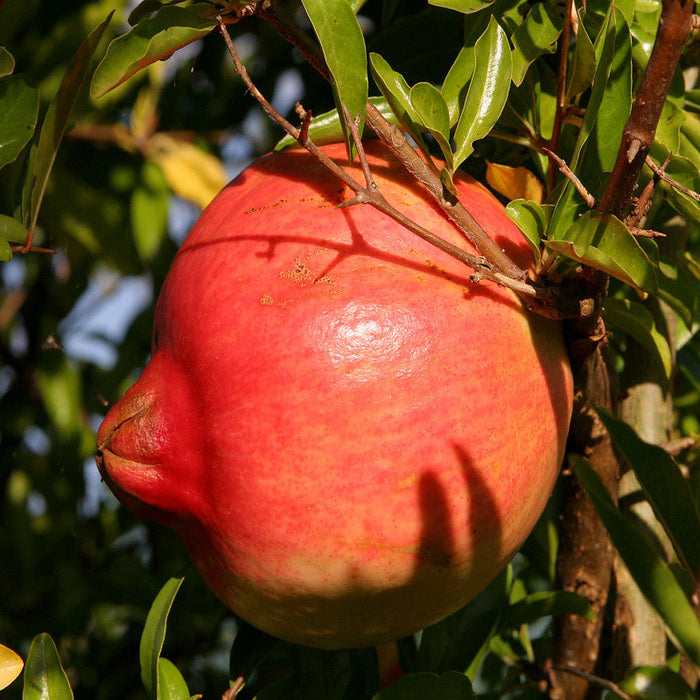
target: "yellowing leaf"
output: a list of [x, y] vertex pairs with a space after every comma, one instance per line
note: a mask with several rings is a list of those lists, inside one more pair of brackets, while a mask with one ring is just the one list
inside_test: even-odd
[[227, 183], [229, 178], [220, 160], [191, 143], [159, 132], [150, 139], [149, 156], [162, 170], [169, 187], [175, 194], [204, 208]]
[[512, 167], [495, 163], [487, 162], [486, 180], [491, 187], [499, 193], [511, 200], [518, 199], [525, 199], [539, 204], [543, 202], [545, 193], [543, 183], [530, 171], [523, 167]]
[[0, 644], [0, 690], [4, 689], [12, 683], [19, 675], [23, 669], [24, 663], [21, 657], [16, 653], [4, 645]]

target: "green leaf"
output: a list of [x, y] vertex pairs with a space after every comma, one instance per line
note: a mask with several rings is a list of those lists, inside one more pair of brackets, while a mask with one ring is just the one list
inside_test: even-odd
[[[314, 116], [309, 126], [308, 135], [316, 145], [335, 143], [343, 140], [344, 136], [343, 129], [337, 109], [333, 109], [318, 116]], [[376, 96], [367, 99], [380, 113], [386, 119], [392, 124], [399, 125], [399, 122], [384, 96]], [[275, 144], [274, 151], [280, 151], [289, 148], [300, 147], [298, 141], [290, 135], [286, 135]]]
[[681, 676], [667, 667], [641, 666], [630, 671], [624, 680], [618, 683], [618, 687], [636, 700], [697, 700], [697, 695]]
[[449, 671], [440, 676], [433, 673], [424, 672], [406, 675], [373, 696], [373, 700], [426, 700], [430, 699], [451, 700], [468, 700], [472, 698], [476, 698], [469, 680], [465, 675], [456, 671]]
[[36, 381], [42, 401], [55, 429], [63, 438], [75, 437], [81, 425], [81, 413], [83, 409], [81, 375], [65, 356], [61, 356], [61, 361], [51, 365], [45, 365], [37, 373]]
[[162, 657], [158, 659], [158, 700], [190, 700], [190, 693], [186, 682], [178, 668], [172, 662]]
[[521, 84], [529, 67], [537, 58], [546, 53], [552, 53], [556, 48], [556, 42], [563, 28], [563, 20], [554, 5], [548, 2], [534, 4], [524, 20], [512, 34], [511, 41], [513, 45], [512, 58], [512, 80], [517, 85]]
[[450, 126], [456, 125], [466, 97], [468, 85], [473, 73], [475, 60], [473, 46], [466, 46], [461, 49], [444, 80], [441, 91], [447, 105], [450, 119]]
[[655, 134], [655, 139], [656, 143], [662, 146], [668, 152], [678, 153], [680, 149], [681, 135], [681, 127], [685, 119], [684, 111], [669, 101], [665, 101], [661, 116], [659, 120]]
[[[584, 184], [591, 189], [591, 178], [599, 179], [601, 174], [596, 152], [589, 158], [587, 153], [589, 144], [589, 139], [595, 128], [598, 112], [603, 101], [615, 56], [617, 34], [616, 29], [616, 20], [617, 10], [611, 5], [595, 43], [596, 63], [596, 70], [593, 81], [593, 85], [571, 159], [568, 165]], [[556, 203], [551, 223], [549, 235], [550, 240], [568, 238], [568, 230], [575, 222], [584, 205], [580, 196], [571, 182], [567, 181]]]
[[13, 217], [0, 214], [0, 260], [5, 261], [10, 259], [12, 254], [9, 242], [20, 244], [25, 242], [27, 237], [27, 230], [22, 224]]
[[143, 0], [142, 2], [138, 3], [130, 13], [127, 20], [129, 25], [133, 26], [152, 15], [155, 12], [166, 6], [182, 4], [187, 0]]
[[597, 113], [591, 136], [595, 149], [594, 153], [597, 157], [591, 167], [603, 171], [612, 171], [622, 139], [623, 130], [631, 110], [632, 100], [632, 70], [631, 39], [629, 29], [622, 12], [618, 10], [613, 14], [614, 26], [611, 26], [612, 42], [610, 66], [605, 87]]
[[26, 660], [24, 675], [23, 700], [72, 700], [74, 696], [67, 677], [63, 668], [55, 645], [52, 638], [46, 632], [38, 635], [33, 639], [29, 654]]
[[15, 60], [11, 53], [4, 48], [5, 47], [0, 46], [0, 78], [10, 75], [14, 70], [15, 64]]
[[0, 168], [15, 160], [25, 146], [33, 136], [38, 118], [39, 96], [37, 89], [30, 85], [22, 75], [8, 76], [0, 81], [0, 113], [2, 117], [0, 121]]
[[597, 211], [589, 211], [578, 218], [566, 233], [566, 240], [547, 240], [546, 245], [550, 248], [573, 259], [603, 271], [616, 278], [631, 285], [637, 289], [653, 293], [657, 292], [656, 272], [653, 264], [644, 250], [622, 222], [614, 216], [603, 214]]
[[574, 48], [572, 65], [570, 70], [566, 94], [567, 102], [590, 87], [595, 75], [597, 63], [595, 49], [584, 25], [583, 18], [583, 10], [578, 10], [579, 19], [577, 39]]
[[141, 638], [139, 655], [142, 681], [150, 698], [154, 700], [159, 700], [158, 692], [159, 676], [159, 660], [165, 637], [168, 616], [175, 598], [184, 578], [170, 578], [159, 592], [150, 609]]
[[617, 508], [600, 478], [585, 460], [572, 454], [571, 463], [578, 479], [583, 484], [608, 532], [614, 545], [640, 590], [661, 617], [670, 635], [695, 665], [700, 667], [700, 624], [686, 595], [671, 569], [641, 532]]
[[370, 53], [369, 60], [373, 78], [400, 124], [405, 128], [422, 148], [426, 151], [419, 126], [420, 118], [411, 104], [410, 89], [406, 81], [401, 74], [393, 70], [383, 57], [376, 53]]
[[666, 377], [670, 377], [672, 369], [672, 360], [670, 347], [666, 339], [657, 329], [651, 314], [642, 304], [627, 299], [607, 298], [605, 305], [605, 318], [612, 327], [620, 329], [632, 337], [650, 353], [660, 364]]
[[[363, 35], [355, 13], [346, 0], [302, 0], [303, 5], [319, 40], [326, 63], [329, 69], [336, 105], [341, 117], [341, 123], [345, 124], [345, 116], [342, 106], [346, 107], [352, 120], [359, 118], [359, 134], [363, 131], [368, 90], [366, 49]], [[349, 130], [346, 125], [344, 131], [349, 154], [353, 152]]]
[[539, 263], [541, 254], [540, 247], [542, 239], [545, 237], [553, 207], [549, 205], [539, 205], [531, 200], [518, 199], [510, 202], [506, 207], [506, 214], [518, 227], [532, 248], [536, 258], [536, 262]]
[[[700, 171], [697, 164], [688, 158], [677, 155], [672, 155], [665, 172], [673, 180], [693, 192], [700, 192]], [[666, 181], [661, 181], [660, 186], [670, 204], [683, 216], [690, 221], [700, 225], [700, 202], [696, 199]]]
[[630, 425], [615, 418], [602, 408], [597, 410], [616, 446], [628, 464], [634, 471], [654, 512], [669, 536], [680, 558], [684, 563], [693, 578], [700, 569], [700, 514], [688, 482], [683, 476], [678, 466], [667, 452], [660, 447], [642, 441]]
[[429, 4], [432, 5], [449, 9], [468, 14], [477, 12], [493, 4], [493, 0], [429, 0]]
[[498, 625], [498, 631], [503, 632], [519, 628], [522, 624], [529, 624], [543, 617], [559, 615], [576, 615], [592, 621], [594, 617], [590, 604], [587, 600], [578, 594], [570, 591], [547, 591], [530, 594], [521, 600], [506, 608]]
[[170, 189], [160, 167], [151, 161], [145, 161], [142, 167], [141, 179], [131, 196], [130, 207], [131, 221], [135, 245], [141, 259], [145, 262], [152, 261], [167, 236]]
[[450, 121], [448, 107], [440, 91], [431, 84], [426, 82], [419, 82], [410, 89], [410, 102], [424, 129], [428, 131], [436, 140], [450, 169], [452, 161], [452, 150], [450, 144]]
[[238, 630], [232, 644], [229, 659], [229, 679], [236, 679], [241, 676], [247, 678], [264, 658], [281, 642], [277, 639], [241, 620], [239, 623]]
[[509, 45], [505, 32], [493, 17], [488, 27], [475, 44], [475, 67], [469, 86], [466, 99], [454, 135], [455, 147], [454, 168], [456, 169], [473, 151], [473, 143], [487, 135], [500, 116], [506, 103], [511, 80], [512, 65]]
[[111, 14], [89, 34], [68, 64], [59, 88], [50, 105], [43, 123], [32, 167], [34, 183], [31, 193], [29, 216], [29, 231], [34, 230], [49, 177], [55, 161], [56, 155], [69, 121], [71, 114], [90, 69], [90, 64], [102, 36], [111, 19]]
[[217, 25], [214, 19], [201, 17], [188, 8], [172, 7], [165, 6], [154, 17], [143, 20], [126, 33], [111, 42], [93, 77], [90, 90], [92, 97], [97, 99], [124, 82], [139, 71], [156, 61], [165, 59], [172, 55], [176, 50], [205, 36]]

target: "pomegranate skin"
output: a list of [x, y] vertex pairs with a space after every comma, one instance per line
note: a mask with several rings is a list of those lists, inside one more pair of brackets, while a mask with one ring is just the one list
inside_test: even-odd
[[[223, 190], [202, 215], [177, 254], [157, 304], [152, 357], [139, 380], [109, 412], [98, 434], [98, 465], [106, 482], [128, 509], [175, 528], [204, 579], [227, 606], [263, 631], [293, 642], [325, 648], [345, 648], [377, 644], [413, 633], [447, 616], [473, 598], [517, 552], [545, 506], [562, 461], [572, 402], [572, 381], [559, 325], [526, 312], [514, 294], [489, 282], [471, 283], [470, 270], [367, 205], [338, 208], [353, 195], [306, 152], [292, 151], [262, 157]], [[409, 217], [464, 249], [472, 249], [378, 142], [369, 142], [368, 157], [380, 191]], [[524, 268], [532, 264], [529, 247], [496, 200], [477, 182], [461, 176], [456, 180], [462, 202], [487, 232]], [[361, 180], [359, 166], [347, 166], [343, 144], [323, 148]]]

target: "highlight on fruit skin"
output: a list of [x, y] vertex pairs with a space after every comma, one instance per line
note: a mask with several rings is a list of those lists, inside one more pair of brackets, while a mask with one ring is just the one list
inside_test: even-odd
[[[326, 648], [369, 646], [411, 634], [447, 616], [475, 597], [520, 548], [545, 506], [562, 461], [572, 402], [572, 382], [559, 324], [526, 312], [514, 293], [489, 282], [470, 283], [470, 270], [369, 206], [337, 207], [353, 195], [305, 151], [288, 151], [261, 158], [222, 191], [201, 216], [175, 258], [157, 304], [152, 356], [138, 381], [110, 411], [98, 433], [98, 465], [107, 484], [127, 508], [175, 529], [204, 579], [227, 606], [251, 624], [291, 642]], [[381, 192], [409, 217], [463, 248], [469, 245], [379, 142], [367, 143], [369, 163]], [[462, 175], [455, 178], [462, 201], [485, 230], [524, 268], [531, 264], [530, 250], [495, 198], [476, 182]], [[342, 144], [324, 147], [324, 151], [362, 178], [358, 165], [348, 166]]]

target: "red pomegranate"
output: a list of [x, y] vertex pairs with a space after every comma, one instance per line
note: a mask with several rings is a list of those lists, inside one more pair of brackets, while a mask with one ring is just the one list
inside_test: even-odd
[[[127, 508], [175, 529], [202, 575], [223, 602], [254, 626], [286, 640], [326, 648], [365, 646], [399, 638], [440, 620], [472, 599], [518, 550], [544, 508], [562, 460], [572, 401], [572, 383], [559, 325], [527, 312], [513, 293], [490, 282], [470, 283], [470, 270], [369, 206], [337, 207], [353, 195], [306, 152], [292, 151], [265, 156], [242, 173], [206, 209], [177, 254], [158, 301], [152, 355], [140, 379], [110, 411], [98, 433], [98, 465], [106, 482]], [[378, 141], [366, 146], [379, 190], [409, 217], [463, 248], [470, 247]], [[455, 179], [463, 202], [488, 233], [524, 267], [531, 263], [529, 248], [496, 199], [472, 179]], [[323, 150], [361, 178], [358, 165], [348, 166], [342, 144]]]

